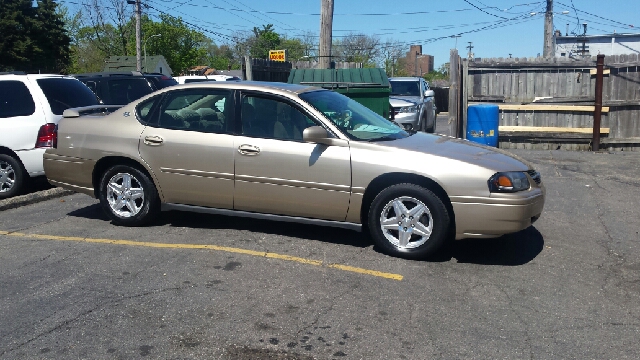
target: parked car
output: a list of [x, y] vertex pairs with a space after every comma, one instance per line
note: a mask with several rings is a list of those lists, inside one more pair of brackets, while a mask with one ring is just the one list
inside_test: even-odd
[[437, 111], [434, 98], [435, 92], [429, 88], [429, 84], [423, 78], [415, 77], [394, 77], [389, 79], [391, 87], [390, 100], [390, 104], [393, 109], [393, 120], [405, 128], [405, 130], [425, 131], [431, 133], [435, 132]]
[[207, 82], [167, 88], [127, 105], [108, 115], [82, 115], [85, 109], [68, 109], [59, 124], [57, 146], [45, 153], [45, 169], [50, 183], [96, 197], [115, 224], [138, 226], [153, 220], [160, 210], [183, 210], [303, 222], [368, 230], [376, 244], [386, 253], [409, 258], [421, 258], [436, 252], [451, 233], [460, 239], [495, 237], [527, 228], [542, 214], [545, 190], [539, 173], [528, 164], [500, 150], [449, 137], [406, 131], [355, 101], [330, 90], [294, 84], [258, 82]]
[[135, 71], [129, 71], [125, 72], [105, 72], [78, 74], [72, 75], [80, 80], [93, 91], [103, 104], [108, 105], [124, 105], [160, 89], [178, 84], [176, 80], [172, 77], [157, 73], [143, 73]]
[[50, 75], [15, 73], [0, 73], [0, 200], [20, 194], [29, 178], [44, 175], [43, 162], [43, 156], [45, 149], [54, 145], [54, 134], [56, 125], [65, 109], [72, 107], [95, 105], [99, 104], [96, 97], [84, 84], [72, 77], [57, 75]]
[[238, 76], [220, 75], [187, 75], [175, 77], [176, 81], [180, 84], [184, 84], [196, 82], [215, 81], [239, 81], [241, 80]]

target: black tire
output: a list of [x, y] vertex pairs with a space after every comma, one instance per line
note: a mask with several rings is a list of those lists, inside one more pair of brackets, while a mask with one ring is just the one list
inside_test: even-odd
[[10, 155], [4, 154], [0, 154], [0, 199], [6, 199], [21, 194], [26, 183], [28, 176], [21, 162]]
[[420, 121], [419, 126], [419, 131], [424, 132], [426, 131], [426, 118], [423, 116]]
[[[432, 126], [430, 126], [426, 128], [426, 132], [430, 133], [434, 133], [435, 131], [436, 124], [437, 120], [437, 116], [434, 110], [433, 122]], [[427, 118], [428, 120], [428, 117]]]
[[[385, 253], [394, 256], [410, 259], [424, 259], [434, 254], [442, 247], [446, 240], [450, 222], [450, 218], [445, 206], [439, 197], [430, 190], [417, 185], [404, 183], [391, 186], [380, 192], [373, 201], [368, 214], [368, 224], [369, 232], [375, 244]], [[393, 204], [397, 200], [405, 206], [401, 211], [407, 211], [404, 218], [397, 218], [398, 224], [396, 226], [396, 216]], [[418, 219], [410, 218], [411, 212], [423, 209], [425, 213], [420, 215]], [[389, 223], [389, 228], [383, 231], [381, 218], [385, 218]], [[422, 236], [420, 232], [424, 230], [430, 230], [429, 236]], [[407, 236], [401, 236], [402, 227], [411, 231], [403, 231]], [[408, 240], [406, 244], [402, 244], [403, 239]], [[406, 206], [413, 203], [415, 206]]]
[[[111, 218], [114, 224], [129, 226], [141, 226], [149, 223], [156, 217], [160, 210], [160, 202], [158, 194], [154, 184], [145, 173], [133, 167], [122, 165], [117, 165], [108, 169], [102, 176], [99, 187], [99, 199], [103, 209], [107, 215]], [[118, 192], [115, 187], [108, 188], [110, 183], [120, 186], [123, 192]], [[129, 178], [130, 184], [129, 186], [124, 185], [127, 178]]]

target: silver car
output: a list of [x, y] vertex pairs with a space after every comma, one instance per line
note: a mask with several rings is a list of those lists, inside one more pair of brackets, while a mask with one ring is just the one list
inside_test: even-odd
[[134, 226], [151, 222], [161, 210], [182, 210], [320, 224], [367, 230], [378, 247], [389, 254], [409, 258], [423, 258], [437, 251], [450, 235], [458, 239], [495, 237], [527, 228], [541, 215], [546, 194], [539, 173], [528, 164], [502, 151], [453, 138], [406, 131], [353, 100], [335, 92], [314, 87], [279, 83], [243, 82], [213, 82], [181, 85], [161, 90], [107, 114], [80, 115], [103, 107], [68, 109], [59, 123], [55, 148], [48, 149], [44, 157], [46, 175], [52, 184], [96, 197], [115, 224]]
[[394, 77], [389, 79], [391, 90], [389, 101], [393, 111], [393, 120], [402, 126], [405, 130], [424, 131], [431, 133], [435, 132], [437, 111], [434, 98], [435, 94], [433, 90], [430, 90], [429, 85], [423, 78], [417, 77]]

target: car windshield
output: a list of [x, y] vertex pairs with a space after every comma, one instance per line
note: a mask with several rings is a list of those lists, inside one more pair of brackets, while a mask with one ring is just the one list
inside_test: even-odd
[[359, 103], [345, 96], [330, 90], [321, 90], [301, 93], [299, 97], [321, 112], [347, 136], [352, 140], [375, 141], [391, 140], [403, 138], [410, 136], [408, 133], [394, 123], [386, 119]]
[[420, 85], [419, 81], [390, 81], [391, 87], [391, 91], [390, 95], [405, 96], [420, 96]]

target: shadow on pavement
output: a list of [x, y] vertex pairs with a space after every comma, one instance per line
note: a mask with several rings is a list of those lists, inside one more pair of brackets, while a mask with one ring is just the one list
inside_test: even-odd
[[486, 239], [474, 239], [452, 240], [447, 245], [441, 252], [427, 261], [438, 262], [449, 261], [454, 258], [460, 263], [471, 263], [485, 265], [491, 265], [514, 266], [523, 265], [533, 260], [543, 250], [544, 244], [544, 240], [542, 235], [535, 227], [532, 226], [519, 232], [502, 236], [498, 238]]
[[171, 211], [162, 213], [156, 225], [162, 225], [167, 224], [171, 226], [212, 229], [225, 229], [246, 231], [321, 241], [329, 243], [340, 244], [361, 247], [366, 247], [371, 245], [371, 241], [361, 233], [356, 231], [345, 229], [273, 220], [265, 220], [249, 218], [229, 216], [194, 213], [177, 211]]
[[[246, 231], [306, 239], [363, 248], [373, 245], [367, 234], [351, 230], [330, 227], [270, 220], [176, 211], [162, 212], [157, 221], [147, 226], [152, 227], [168, 225], [174, 227], [185, 227], [197, 229], [206, 229]], [[544, 244], [543, 236], [532, 226], [519, 232], [492, 239], [468, 239], [451, 241], [439, 252], [425, 261], [432, 262], [445, 262], [455, 259], [460, 263], [471, 263], [485, 265], [519, 266], [532, 261], [542, 251]], [[70, 216], [106, 221], [110, 220], [97, 203], [90, 206], [70, 212]], [[374, 251], [380, 251], [375, 246]]]

